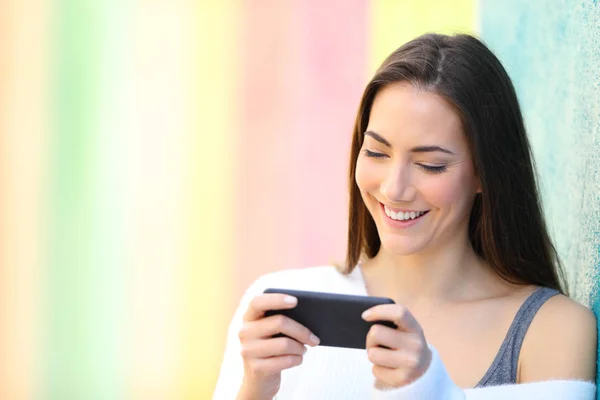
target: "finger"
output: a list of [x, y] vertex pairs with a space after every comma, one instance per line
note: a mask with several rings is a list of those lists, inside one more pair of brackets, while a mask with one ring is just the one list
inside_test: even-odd
[[367, 310], [362, 314], [362, 318], [366, 321], [370, 322], [379, 321], [389, 321], [395, 323], [398, 327], [398, 329], [409, 332], [421, 333], [422, 331], [420, 325], [410, 312], [404, 307], [398, 304], [385, 304], [381, 305], [375, 306]]
[[284, 355], [303, 355], [307, 351], [306, 347], [294, 339], [282, 337], [265, 340], [255, 340], [243, 343], [241, 349], [241, 353], [244, 358], [266, 358]]
[[419, 359], [415, 354], [401, 350], [392, 350], [379, 347], [373, 347], [368, 349], [367, 353], [370, 361], [377, 366], [395, 369], [402, 368], [416, 368], [419, 364]]
[[399, 349], [416, 350], [416, 344], [413, 338], [414, 334], [393, 329], [382, 325], [377, 324], [372, 326], [367, 334], [366, 343], [366, 349], [373, 347], [384, 346], [391, 349]]
[[283, 355], [285, 356], [280, 356], [263, 359], [259, 358], [257, 359], [253, 359], [248, 363], [248, 367], [253, 374], [260, 376], [265, 376], [277, 374], [283, 370], [291, 368], [300, 365], [303, 360], [303, 356], [293, 355]]
[[422, 354], [424, 350], [427, 346], [426, 341], [422, 338], [421, 334], [405, 332], [397, 330], [381, 325], [372, 326], [367, 335], [366, 348], [376, 347], [380, 347], [382, 346], [391, 349], [398, 349], [418, 355]]
[[320, 341], [310, 330], [296, 321], [284, 315], [273, 315], [259, 320], [245, 323], [239, 335], [241, 341], [257, 339], [267, 339], [277, 334], [282, 334], [296, 340], [298, 342], [312, 346], [318, 345]]
[[243, 319], [245, 321], [254, 321], [263, 317], [265, 312], [269, 310], [281, 310], [294, 308], [297, 304], [297, 298], [288, 295], [275, 293], [271, 293], [267, 294], [261, 294], [252, 299], [246, 312]]

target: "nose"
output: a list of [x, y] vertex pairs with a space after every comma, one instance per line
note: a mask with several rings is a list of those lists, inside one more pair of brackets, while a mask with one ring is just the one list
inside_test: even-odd
[[387, 201], [393, 203], [412, 202], [416, 195], [416, 190], [411, 180], [411, 172], [409, 166], [397, 165], [389, 170], [381, 186], [380, 191]]

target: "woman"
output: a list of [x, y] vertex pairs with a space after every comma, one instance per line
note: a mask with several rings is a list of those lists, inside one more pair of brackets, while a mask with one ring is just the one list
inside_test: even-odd
[[[483, 43], [468, 35], [449, 36], [428, 34], [409, 42], [389, 56], [366, 87], [354, 127], [350, 165], [350, 205], [347, 259], [344, 268], [324, 267], [279, 272], [261, 277], [247, 290], [232, 323], [215, 399], [363, 399], [370, 398], [393, 399], [593, 399], [595, 395], [596, 325], [593, 314], [564, 295], [560, 264], [543, 220], [529, 144], [514, 88], [502, 65]], [[367, 351], [317, 347], [318, 340], [307, 328], [282, 316], [264, 317], [266, 310], [292, 308], [297, 300], [280, 294], [261, 294], [266, 287], [271, 287], [390, 297], [397, 304], [374, 307], [362, 316], [366, 321], [385, 320], [396, 323], [398, 330], [375, 324], [366, 338]], [[273, 338], [278, 332], [288, 336]]]

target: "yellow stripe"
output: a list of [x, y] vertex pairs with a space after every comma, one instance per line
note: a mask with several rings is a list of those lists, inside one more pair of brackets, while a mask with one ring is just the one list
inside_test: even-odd
[[243, 8], [238, 0], [221, 1], [197, 2], [193, 25], [197, 31], [191, 33], [197, 40], [193, 49], [192, 74], [192, 130], [189, 148], [190, 172], [188, 203], [187, 258], [185, 265], [183, 288], [183, 366], [183, 399], [201, 399], [210, 398], [215, 385], [226, 337], [226, 328], [231, 314], [233, 246], [234, 241], [233, 232], [234, 196], [233, 189], [237, 155], [235, 151], [235, 135], [240, 114], [236, 106], [239, 101], [235, 92], [239, 87], [236, 77], [239, 72], [239, 64], [236, 58], [241, 49], [237, 40], [240, 23], [238, 14]]
[[126, 97], [130, 84], [133, 107], [127, 113], [131, 129], [123, 135], [124, 151], [128, 156], [122, 172], [128, 176], [128, 184], [122, 190], [126, 202], [125, 209], [128, 252], [128, 327], [127, 366], [129, 394], [126, 400], [168, 399], [180, 400], [181, 355], [188, 344], [181, 341], [182, 315], [180, 311], [181, 301], [181, 285], [185, 252], [183, 237], [187, 224], [187, 211], [184, 206], [188, 190], [185, 177], [189, 167], [188, 159], [189, 139], [191, 128], [189, 124], [189, 96], [190, 76], [184, 72], [190, 67], [192, 58], [189, 49], [196, 40], [190, 31], [193, 22], [189, 12], [193, 9], [186, 0], [153, 1], [137, 0], [130, 5], [132, 9], [130, 25], [134, 53], [130, 77], [118, 86]]
[[460, 32], [472, 33], [476, 28], [476, 0], [455, 0], [451, 1], [433, 0], [381, 0], [372, 2], [372, 38], [370, 72], [374, 72], [389, 54], [406, 42], [421, 34], [428, 32], [447, 33], [455, 33]]

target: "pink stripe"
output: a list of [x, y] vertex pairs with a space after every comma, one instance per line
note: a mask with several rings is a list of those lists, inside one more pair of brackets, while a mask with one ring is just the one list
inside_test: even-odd
[[239, 185], [237, 216], [238, 226], [237, 249], [238, 295], [257, 277], [266, 272], [288, 268], [327, 264], [333, 261], [343, 261], [345, 247], [347, 204], [347, 158], [353, 122], [361, 91], [366, 80], [367, 62], [367, 36], [368, 5], [366, 1], [336, 1], [299, 0], [292, 2], [248, 3], [245, 23], [242, 71], [245, 71], [243, 90]]

